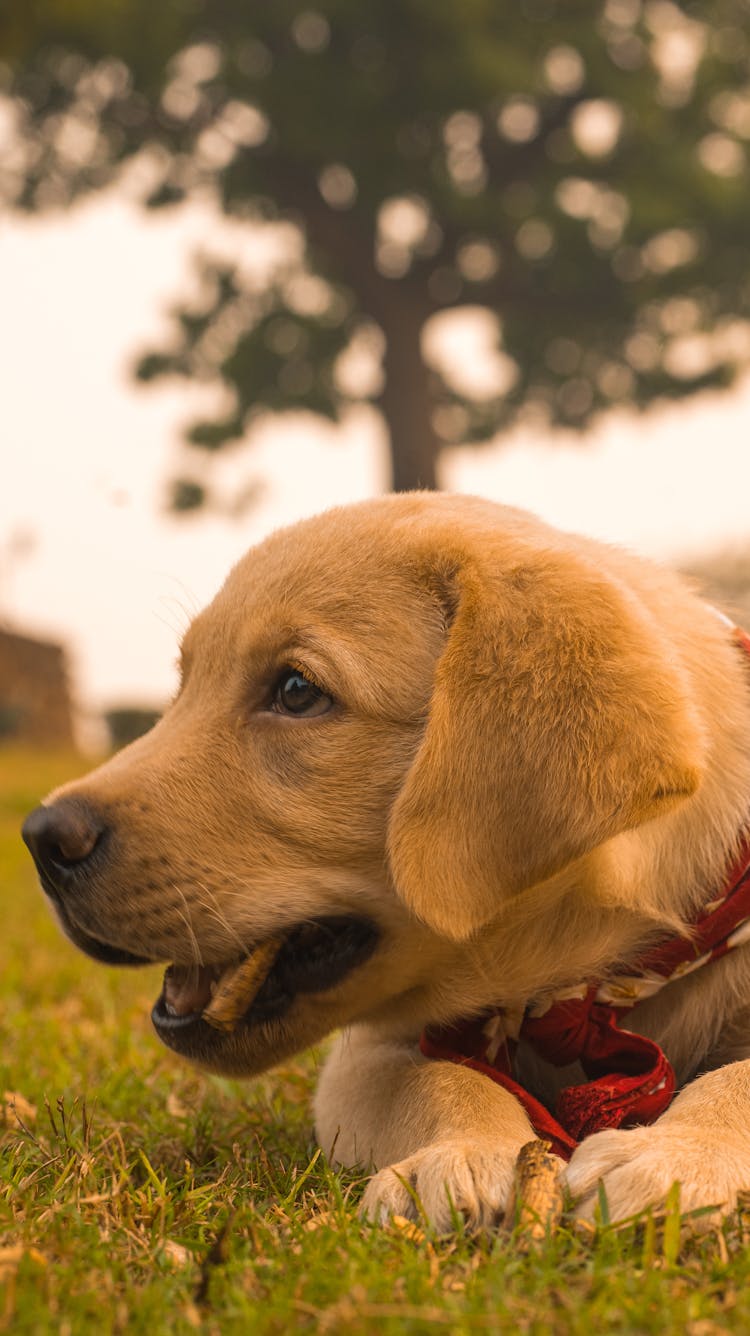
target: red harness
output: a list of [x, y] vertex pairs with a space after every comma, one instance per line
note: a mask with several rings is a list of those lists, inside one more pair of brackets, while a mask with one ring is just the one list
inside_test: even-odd
[[[620, 1018], [638, 1003], [675, 979], [716, 960], [750, 939], [750, 836], [728, 877], [726, 890], [702, 911], [687, 936], [668, 939], [638, 959], [630, 975], [595, 981], [570, 992], [543, 1010], [530, 1005], [514, 1027], [508, 1014], [496, 1008], [476, 1018], [441, 1027], [427, 1027], [420, 1038], [420, 1049], [426, 1057], [448, 1060], [478, 1070], [513, 1094], [523, 1105], [537, 1134], [552, 1143], [553, 1150], [567, 1160], [581, 1139], [601, 1129], [651, 1123], [668, 1107], [675, 1089], [675, 1072], [655, 1041], [619, 1028]], [[542, 1058], [560, 1067], [579, 1060], [588, 1082], [563, 1089], [558, 1096], [554, 1115], [513, 1079], [512, 1070], [518, 1040], [530, 1045]], [[750, 638], [738, 631], [735, 638], [750, 655]]]

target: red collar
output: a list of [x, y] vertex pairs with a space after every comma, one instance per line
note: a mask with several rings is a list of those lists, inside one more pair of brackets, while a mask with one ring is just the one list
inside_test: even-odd
[[[601, 1129], [653, 1122], [667, 1107], [675, 1090], [675, 1073], [656, 1042], [619, 1028], [620, 1017], [642, 1000], [683, 975], [721, 958], [735, 947], [750, 941], [750, 836], [727, 878], [726, 889], [699, 914], [688, 935], [668, 939], [637, 960], [630, 973], [592, 982], [553, 1000], [544, 1010], [531, 1006], [513, 1023], [507, 1012], [495, 1009], [473, 1019], [441, 1027], [427, 1027], [420, 1038], [420, 1049], [426, 1057], [449, 1060], [481, 1072], [516, 1096], [526, 1110], [537, 1135], [552, 1143], [552, 1149], [567, 1160], [581, 1139]], [[560, 1067], [579, 1060], [588, 1080], [560, 1091], [554, 1115], [512, 1078], [513, 1065], [518, 1039], [527, 1043], [546, 1060]], [[737, 631], [736, 640], [750, 655], [750, 638]]]

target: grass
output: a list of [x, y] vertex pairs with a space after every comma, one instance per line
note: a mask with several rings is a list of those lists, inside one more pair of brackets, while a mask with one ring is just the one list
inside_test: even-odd
[[263, 1079], [243, 1084], [200, 1075], [161, 1048], [147, 1019], [161, 973], [108, 970], [83, 958], [62, 939], [44, 905], [18, 831], [20, 819], [47, 789], [82, 766], [74, 757], [0, 751], [0, 857], [3, 929], [0, 944], [0, 1330], [27, 1333], [125, 1332], [130, 1333], [371, 1333], [494, 1332], [555, 1334], [684, 1332], [691, 1336], [750, 1330], [749, 1220], [739, 1214], [721, 1230], [692, 1239], [680, 1225], [676, 1198], [666, 1217], [585, 1232], [571, 1223], [546, 1242], [524, 1252], [507, 1232], [440, 1239], [402, 1222], [378, 1229], [357, 1218], [362, 1176], [333, 1172], [314, 1144], [309, 1103], [320, 1055], [307, 1055]]

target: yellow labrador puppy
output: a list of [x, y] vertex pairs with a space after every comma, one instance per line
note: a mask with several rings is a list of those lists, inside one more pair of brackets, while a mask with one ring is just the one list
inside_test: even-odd
[[[742, 946], [750, 898], [750, 658], [728, 624], [671, 574], [613, 548], [557, 532], [525, 513], [469, 497], [413, 493], [337, 509], [279, 532], [247, 554], [184, 636], [180, 693], [156, 728], [89, 775], [55, 792], [27, 820], [24, 833], [61, 926], [75, 944], [111, 964], [169, 963], [152, 1017], [158, 1036], [175, 1051], [215, 1072], [251, 1075], [340, 1029], [315, 1099], [318, 1137], [339, 1162], [374, 1167], [363, 1205], [371, 1216], [414, 1213], [416, 1197], [439, 1228], [450, 1225], [452, 1204], [474, 1224], [490, 1224], [506, 1204], [516, 1152], [540, 1132], [568, 1162], [568, 1184], [588, 1212], [602, 1179], [613, 1218], [645, 1208], [681, 1179], [683, 1206], [730, 1205], [750, 1179], [750, 952]], [[236, 967], [251, 958], [263, 964], [243, 998]]]

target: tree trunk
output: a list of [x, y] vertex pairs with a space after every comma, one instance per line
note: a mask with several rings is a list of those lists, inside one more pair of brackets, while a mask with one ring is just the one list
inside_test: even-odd
[[436, 459], [441, 445], [431, 423], [432, 400], [429, 373], [421, 354], [421, 330], [430, 310], [416, 294], [381, 273], [374, 262], [375, 239], [368, 230], [358, 231], [352, 220], [324, 203], [316, 184], [301, 177], [294, 163], [289, 170], [275, 172], [275, 195], [303, 215], [308, 245], [319, 250], [323, 258], [321, 272], [341, 273], [354, 290], [362, 307], [382, 329], [387, 344], [384, 359], [384, 387], [378, 401], [388, 431], [391, 462], [391, 489], [397, 491], [437, 488]]
[[386, 340], [384, 363], [385, 383], [379, 402], [388, 430], [392, 469], [392, 490], [437, 489], [436, 460], [440, 445], [431, 421], [432, 402], [429, 373], [422, 356], [420, 337], [423, 320], [405, 312], [402, 305], [396, 304], [393, 318], [383, 330]]

